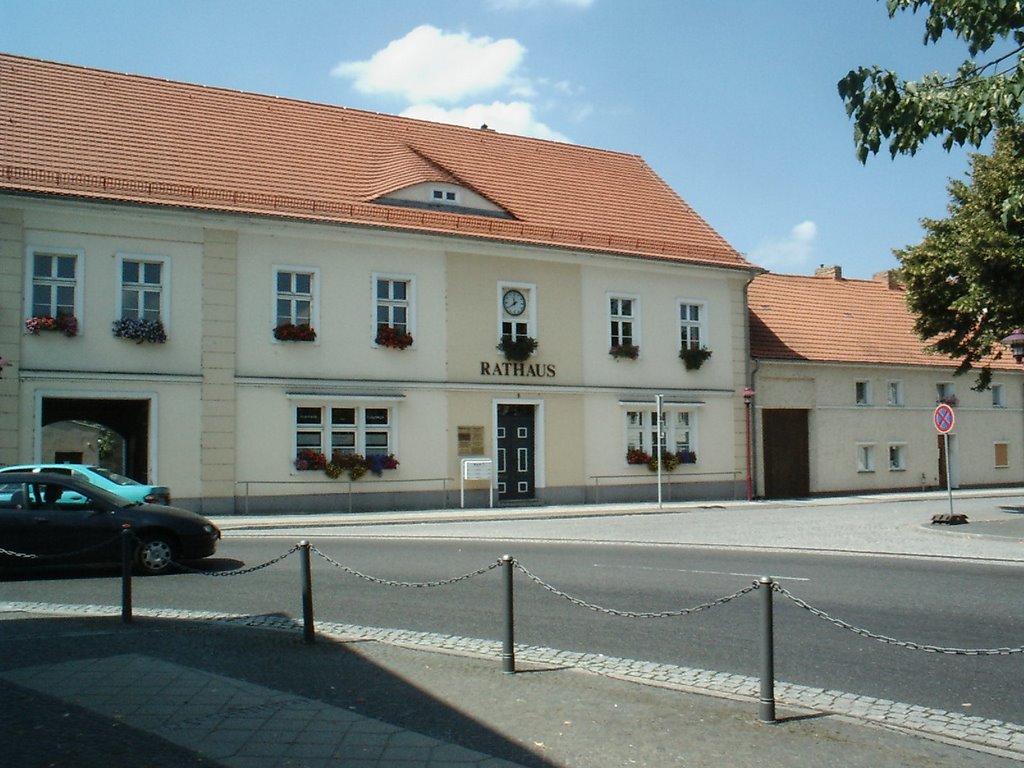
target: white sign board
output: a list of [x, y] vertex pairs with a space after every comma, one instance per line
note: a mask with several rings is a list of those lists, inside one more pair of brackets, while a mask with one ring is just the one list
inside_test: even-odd
[[494, 477], [493, 460], [489, 457], [463, 457], [461, 461], [461, 486], [460, 493], [461, 507], [465, 508], [465, 480], [486, 480], [489, 484], [489, 497], [490, 507], [494, 506], [493, 491], [493, 481]]

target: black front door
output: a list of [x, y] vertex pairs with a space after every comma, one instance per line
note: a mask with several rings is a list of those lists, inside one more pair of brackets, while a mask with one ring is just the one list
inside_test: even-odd
[[535, 447], [534, 443], [535, 421], [535, 409], [533, 405], [503, 404], [498, 406], [497, 417], [498, 487], [499, 501], [508, 501], [533, 499], [535, 494]]

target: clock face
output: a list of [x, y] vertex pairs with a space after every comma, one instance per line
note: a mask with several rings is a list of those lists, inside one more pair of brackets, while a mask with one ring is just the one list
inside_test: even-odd
[[518, 316], [522, 314], [526, 308], [526, 298], [522, 292], [518, 290], [513, 289], [505, 292], [503, 296], [503, 308], [509, 315]]

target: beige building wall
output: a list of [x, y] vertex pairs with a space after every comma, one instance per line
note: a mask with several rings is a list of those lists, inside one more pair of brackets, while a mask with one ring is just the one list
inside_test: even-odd
[[[972, 375], [953, 377], [951, 369], [789, 363], [761, 361], [756, 377], [756, 408], [758, 425], [763, 422], [763, 411], [773, 408], [807, 409], [810, 453], [810, 489], [812, 493], [933, 488], [940, 486], [939, 435], [933, 423], [938, 383], [953, 384], [959, 404], [954, 408], [956, 423], [950, 434], [950, 474], [954, 487], [1014, 484], [1024, 481], [1024, 405], [1021, 374], [995, 372], [992, 383], [1001, 388], [1002, 405], [994, 405], [992, 391], [974, 392]], [[856, 403], [856, 382], [865, 382], [870, 392], [869, 403]], [[758, 488], [764, 488], [764, 456], [758, 445]], [[866, 446], [873, 454], [873, 467], [864, 467], [859, 450]], [[899, 402], [889, 403], [890, 384], [896, 385], [901, 395]], [[890, 447], [901, 453], [899, 466], [890, 467]]]

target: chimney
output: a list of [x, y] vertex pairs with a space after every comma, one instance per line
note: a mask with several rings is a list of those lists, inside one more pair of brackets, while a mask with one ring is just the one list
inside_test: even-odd
[[872, 280], [883, 284], [890, 290], [898, 290], [901, 286], [897, 276], [895, 270], [887, 270], [873, 274]]
[[839, 280], [843, 279], [841, 266], [837, 265], [828, 266], [820, 265], [815, 272], [815, 277], [818, 277]]

